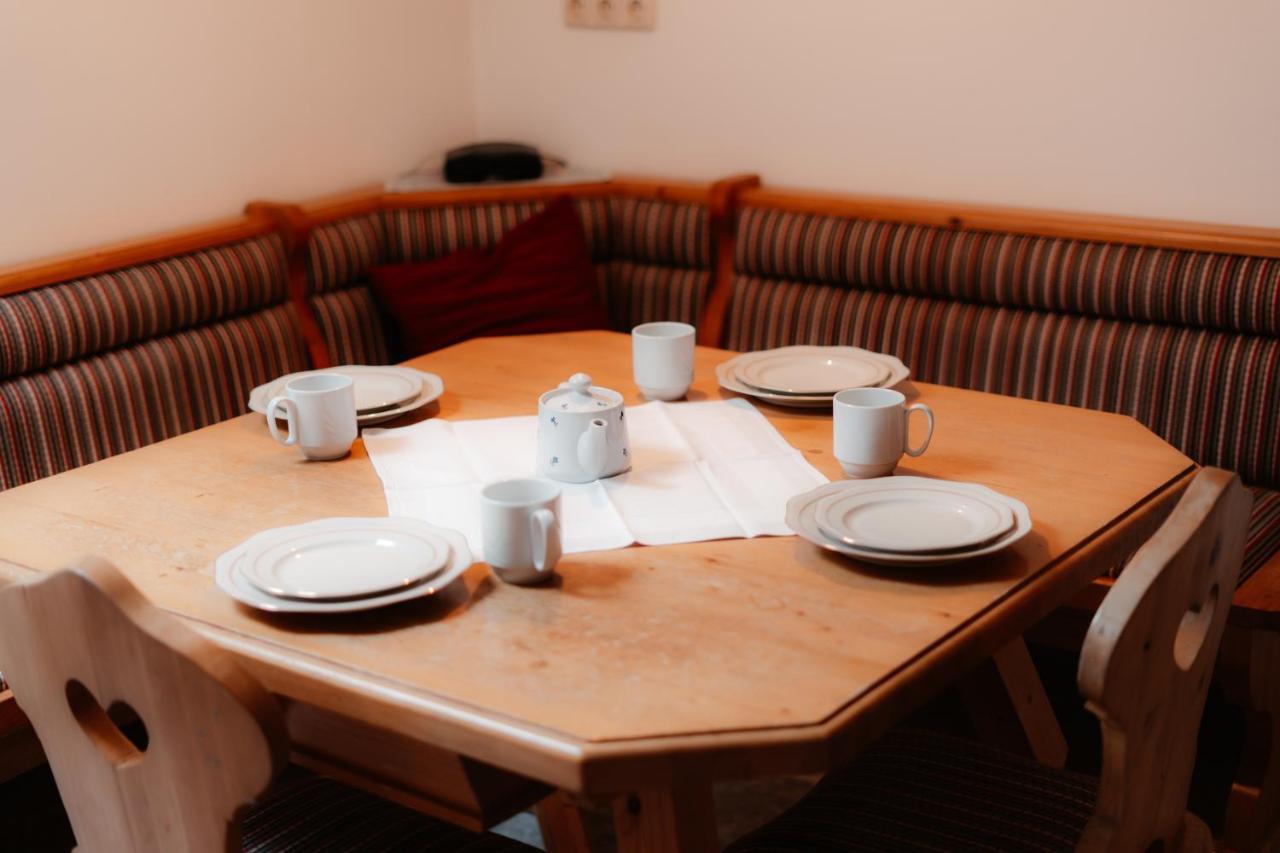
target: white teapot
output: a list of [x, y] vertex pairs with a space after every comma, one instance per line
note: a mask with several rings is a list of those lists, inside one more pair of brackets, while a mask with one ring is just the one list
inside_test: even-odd
[[556, 389], [543, 393], [539, 399], [538, 430], [538, 472], [546, 476], [563, 482], [582, 483], [626, 472], [631, 463], [623, 397], [617, 392], [606, 388], [592, 386], [589, 374], [577, 373]]

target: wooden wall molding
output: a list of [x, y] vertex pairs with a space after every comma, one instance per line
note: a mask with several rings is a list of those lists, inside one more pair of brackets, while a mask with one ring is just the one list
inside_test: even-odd
[[1054, 237], [1280, 258], [1280, 229], [1079, 213], [1040, 209], [932, 201], [869, 195], [841, 194], [761, 187], [744, 190], [739, 197], [739, 206], [778, 209], [798, 213], [922, 224], [945, 228], [1018, 233]]
[[283, 236], [289, 256], [289, 293], [314, 364], [327, 367], [331, 362], [310, 303], [306, 278], [307, 244], [311, 230], [328, 222], [383, 210], [549, 199], [566, 194], [577, 198], [622, 196], [704, 206], [709, 210], [712, 247], [711, 287], [699, 321], [699, 343], [721, 344], [733, 285], [738, 212], [744, 208], [764, 208], [797, 213], [924, 224], [943, 228], [1015, 233], [1280, 258], [1280, 229], [1234, 226], [875, 196], [795, 190], [762, 186], [758, 174], [735, 174], [711, 183], [624, 175], [607, 180], [563, 185], [504, 186], [480, 185], [417, 193], [388, 193], [376, 184], [300, 202], [253, 201], [241, 216], [0, 269], [0, 296], [277, 232]]
[[99, 274], [109, 271], [264, 235], [275, 229], [272, 220], [259, 215], [243, 215], [144, 237], [22, 263], [0, 269], [0, 297], [48, 285]]
[[305, 213], [299, 205], [267, 202], [250, 202], [245, 209], [246, 217], [267, 218], [282, 235], [287, 255], [288, 299], [304, 338], [313, 368], [331, 367], [332, 360], [310, 301], [307, 276], [308, 246], [311, 226]]
[[[640, 176], [618, 176], [609, 180], [568, 184], [543, 184], [527, 186], [495, 185], [478, 185], [442, 190], [407, 193], [388, 193], [375, 184], [301, 202], [296, 204], [311, 227], [341, 219], [372, 213], [376, 210], [451, 206], [501, 202], [549, 200], [564, 195], [577, 198], [590, 197], [621, 196], [708, 205], [713, 185], [709, 183]], [[250, 202], [250, 208], [265, 204], [277, 207], [285, 202]]]
[[380, 186], [369, 186], [301, 202], [287, 202], [268, 200], [250, 202], [242, 215], [24, 262], [0, 268], [0, 296], [7, 295], [260, 236], [279, 230], [294, 248], [305, 243], [304, 225], [309, 229], [326, 222], [388, 208], [429, 207], [517, 200], [544, 200], [567, 194], [576, 197], [619, 195], [707, 205], [712, 184], [637, 176], [620, 176], [611, 180], [576, 184], [519, 187], [482, 185], [438, 192], [408, 193], [385, 193]]

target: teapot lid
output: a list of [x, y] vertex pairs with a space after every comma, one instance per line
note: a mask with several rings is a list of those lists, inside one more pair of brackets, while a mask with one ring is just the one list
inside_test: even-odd
[[588, 412], [599, 411], [620, 404], [622, 400], [621, 395], [610, 389], [592, 386], [590, 375], [583, 373], [575, 373], [567, 382], [563, 383], [556, 389], [543, 394], [540, 402], [544, 405], [559, 410], [571, 412]]

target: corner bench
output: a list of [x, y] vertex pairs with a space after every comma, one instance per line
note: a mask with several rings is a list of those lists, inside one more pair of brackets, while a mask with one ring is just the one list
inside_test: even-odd
[[1280, 232], [1274, 231], [771, 190], [748, 174], [709, 184], [638, 179], [555, 187], [484, 187], [397, 196], [372, 189], [306, 203], [253, 202], [239, 218], [204, 228], [0, 271], [0, 490], [242, 413], [249, 388], [283, 372], [340, 363], [384, 363], [397, 358], [368, 286], [370, 267], [487, 245], [561, 193], [573, 196], [583, 221], [610, 324], [619, 331], [655, 318], [697, 322], [701, 342], [745, 351], [789, 344], [855, 344], [898, 355], [922, 380], [1128, 414], [1198, 461], [1241, 472], [1254, 497], [1247, 551], [1220, 670], [1239, 702], [1262, 713], [1273, 744], [1252, 807], [1238, 807], [1236, 841], [1246, 847], [1280, 824], [1280, 692], [1272, 673], [1280, 664]]

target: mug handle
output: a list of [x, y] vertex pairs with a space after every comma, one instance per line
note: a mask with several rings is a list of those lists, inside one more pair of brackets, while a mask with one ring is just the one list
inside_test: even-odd
[[[275, 440], [287, 446], [297, 444], [297, 429], [296, 424], [297, 412], [296, 405], [289, 397], [277, 396], [270, 400], [266, 408], [266, 414], [267, 422], [270, 433]], [[282, 438], [276, 424], [276, 409], [282, 410], [288, 425], [287, 437]]]
[[554, 568], [562, 554], [559, 527], [555, 515], [550, 510], [543, 508], [534, 512], [530, 518], [534, 567], [540, 573]]
[[[923, 454], [929, 445], [934, 429], [934, 415], [929, 407], [922, 403], [915, 403], [905, 407], [903, 412], [904, 422], [904, 450], [908, 456], [917, 457]], [[910, 416], [913, 411], [920, 411], [925, 414], [928, 422], [928, 431], [919, 447], [911, 448], [909, 444], [909, 424]]]

